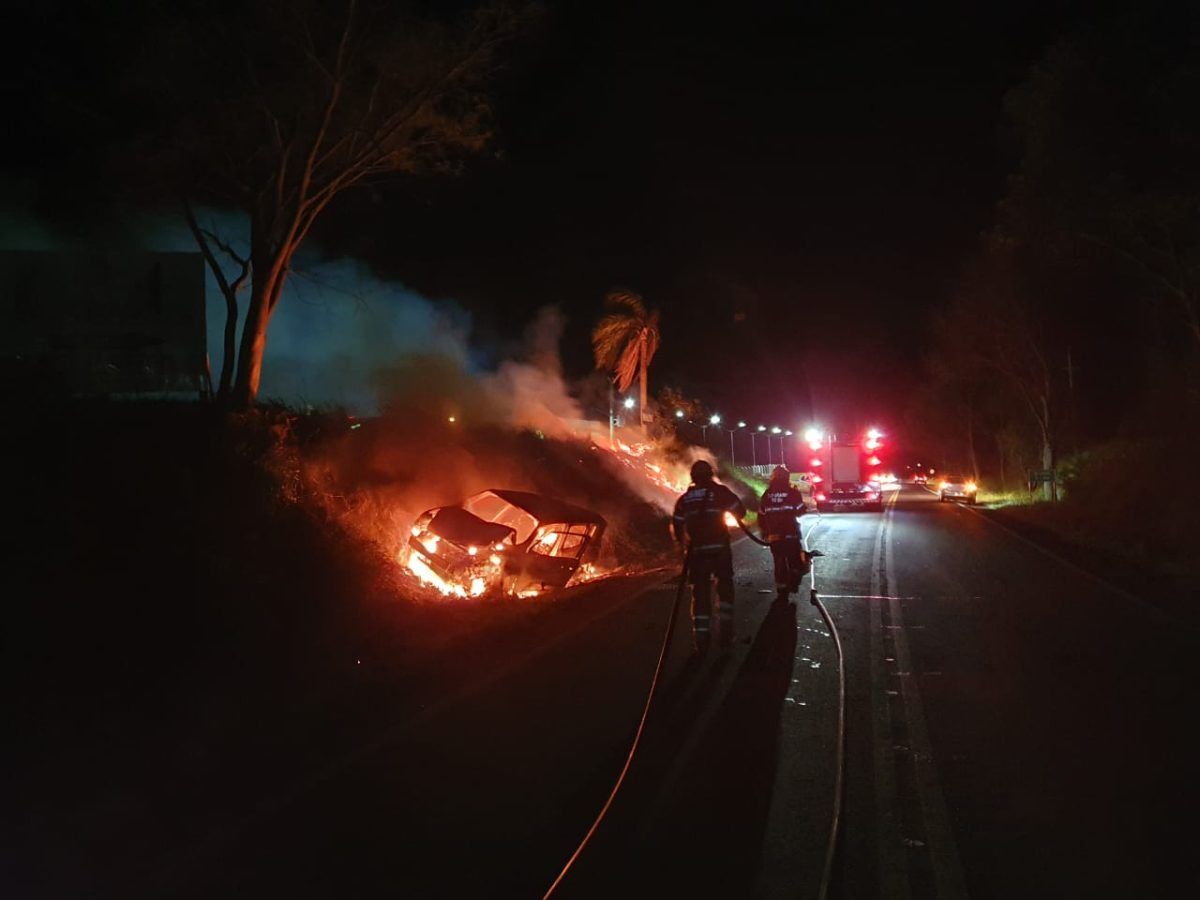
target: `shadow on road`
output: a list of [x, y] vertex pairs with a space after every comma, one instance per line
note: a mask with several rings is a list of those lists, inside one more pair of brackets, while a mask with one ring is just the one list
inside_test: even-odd
[[[639, 895], [746, 896], [751, 890], [769, 809], [776, 768], [781, 711], [790, 685], [797, 642], [797, 610], [793, 602], [773, 602], [726, 697], [686, 758], [680, 758], [695, 718], [719, 680], [720, 660], [698, 674], [705, 682], [702, 688], [672, 699], [666, 720], [638, 774], [637, 789], [628, 796], [624, 814], [609, 825], [608, 836], [593, 849], [592, 859], [576, 873], [566, 896], [596, 897], [635, 893]], [[638, 821], [666, 778], [671, 782], [664, 802], [651, 822]]]

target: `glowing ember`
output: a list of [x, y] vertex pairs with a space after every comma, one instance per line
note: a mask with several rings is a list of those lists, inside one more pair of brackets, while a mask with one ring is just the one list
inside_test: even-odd
[[[433, 588], [445, 596], [468, 597], [468, 592], [462, 586], [446, 581], [430, 568], [426, 562], [416, 553], [402, 551], [400, 555], [402, 563], [420, 580], [422, 584]], [[482, 593], [482, 585], [478, 593]], [[482, 583], [482, 578], [476, 580]], [[474, 583], [471, 587], [474, 591]], [[407, 560], [403, 559], [407, 555]]]
[[727, 527], [733, 528], [738, 526], [737, 520], [731, 512], [727, 511], [724, 514], [724, 521]]
[[[649, 483], [669, 495], [676, 495], [686, 490], [690, 480], [687, 467], [683, 463], [667, 462], [658, 457], [657, 447], [649, 443], [630, 443], [617, 439], [613, 449], [603, 445], [593, 437], [593, 447], [611, 452], [617, 461], [640, 476]], [[662, 502], [667, 503], [669, 498], [664, 497]]]

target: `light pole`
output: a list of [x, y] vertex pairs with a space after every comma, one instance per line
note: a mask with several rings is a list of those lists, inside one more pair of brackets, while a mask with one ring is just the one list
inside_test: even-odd
[[[758, 434], [766, 431], [766, 427], [763, 425], [759, 425], [756, 430], [756, 432], [751, 432], [752, 440], [752, 462], [753, 466], [757, 467], [756, 443], [756, 438]], [[769, 437], [768, 440], [768, 466], [769, 464], [770, 454]]]
[[707, 423], [701, 425], [702, 431], [702, 441], [707, 448], [706, 432], [708, 427], [719, 425], [721, 421], [721, 417], [717, 414], [714, 414], [710, 416]]
[[[781, 436], [781, 464], [787, 467], [785, 447], [784, 439]], [[790, 430], [784, 430], [784, 437], [791, 437], [794, 433]]]
[[736, 468], [736, 461], [734, 437], [735, 432], [741, 428], [745, 428], [745, 421], [739, 421], [736, 428], [726, 428], [730, 436], [730, 464], [731, 468]]
[[630, 397], [625, 397], [623, 401], [620, 401], [620, 406], [625, 410], [625, 414], [619, 424], [625, 425], [625, 421], [629, 418], [629, 413], [634, 412], [634, 409], [637, 405], [637, 401]]

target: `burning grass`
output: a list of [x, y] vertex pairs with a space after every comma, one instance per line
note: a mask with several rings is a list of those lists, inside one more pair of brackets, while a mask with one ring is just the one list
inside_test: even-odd
[[[599, 444], [590, 423], [555, 437], [536, 430], [513, 430], [494, 426], [468, 427], [461, 422], [402, 419], [387, 416], [324, 438], [301, 453], [297, 464], [309, 498], [348, 532], [378, 548], [382, 557], [405, 564], [412, 591], [424, 596], [467, 599], [493, 596], [483, 572], [456, 581], [436, 572], [417, 554], [407, 552], [414, 522], [426, 509], [457, 504], [467, 497], [492, 488], [531, 491], [596, 512], [609, 523], [601, 544], [585, 557], [571, 584], [652, 568], [672, 557], [665, 513], [686, 483], [686, 462], [653, 445], [621, 439], [613, 450]], [[479, 557], [482, 571], [494, 553]]]

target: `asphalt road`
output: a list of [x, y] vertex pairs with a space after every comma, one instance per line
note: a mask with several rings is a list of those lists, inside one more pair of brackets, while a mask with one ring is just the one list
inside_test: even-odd
[[[814, 577], [844, 641], [848, 694], [845, 811], [830, 896], [871, 898], [1177, 897], [1198, 895], [1195, 687], [1200, 681], [1198, 632], [1039, 550], [976, 513], [910, 486], [890, 499], [886, 512], [805, 517], [809, 545], [823, 552]], [[13, 896], [538, 897], [550, 883], [605, 798], [632, 737], [675, 592], [661, 575], [594, 585], [530, 617], [528, 627], [448, 650], [438, 662], [400, 672], [401, 691], [370, 683], [325, 701], [354, 708], [355, 733], [339, 736], [336, 716], [302, 739], [239, 742], [219, 772], [227, 790], [183, 793], [170, 823], [148, 819], [136, 834], [103, 804], [86, 819], [45, 812], [5, 838], [4, 876]], [[739, 639], [732, 653], [688, 665], [686, 628], [678, 629], [639, 755], [609, 817], [557, 896], [817, 897], [833, 797], [837, 667], [828, 629], [806, 596], [776, 604], [767, 551], [742, 539], [736, 545]], [[136, 799], [151, 788], [129, 781], [119, 796]], [[183, 783], [168, 771], [161, 784]]]
[[[845, 644], [848, 696], [845, 813], [830, 896], [903, 898], [1154, 897], [1196, 896], [1200, 881], [1195, 848], [1198, 787], [1195, 689], [1200, 673], [1198, 632], [1022, 540], [967, 507], [942, 503], [922, 488], [908, 486], [890, 498], [884, 514], [852, 513], [805, 519], [810, 546], [824, 551], [814, 577]], [[700, 896], [817, 897], [833, 792], [836, 661], [824, 625], [805, 597], [783, 609], [765, 593], [771, 580], [765, 552], [744, 540], [735, 549], [740, 566], [739, 627], [749, 640], [725, 664], [711, 662], [697, 675], [694, 701], [661, 717], [640, 779], [632, 782], [626, 806], [577, 872], [564, 897], [647, 893]]]

